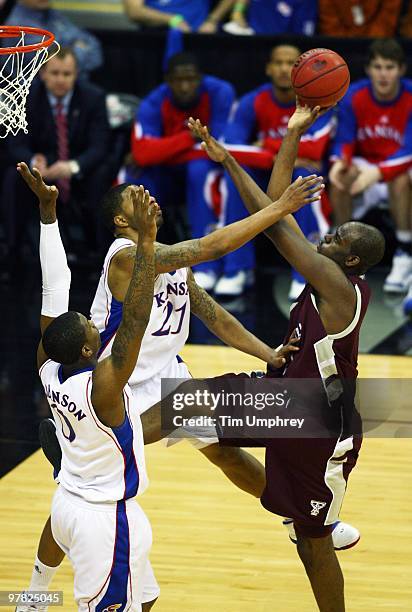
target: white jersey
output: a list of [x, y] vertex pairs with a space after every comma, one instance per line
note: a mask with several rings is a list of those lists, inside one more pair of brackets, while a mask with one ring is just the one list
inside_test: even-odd
[[98, 418], [91, 402], [92, 380], [93, 367], [76, 372], [64, 381], [62, 377], [62, 366], [48, 359], [40, 369], [39, 373], [56, 425], [57, 436], [62, 452], [62, 463], [59, 475], [60, 484], [67, 490], [89, 502], [113, 502], [130, 498], [142, 494], [148, 484], [144, 453], [143, 432], [136, 400], [127, 384], [123, 392], [126, 414], [124, 423], [120, 427], [112, 428], [104, 425]]
[[[129, 381], [130, 386], [137, 385], [153, 377], [175, 358], [186, 342], [189, 334], [190, 312], [190, 303], [187, 284], [187, 269], [183, 268], [172, 272], [158, 275], [155, 280], [153, 302], [149, 323], [143, 337], [137, 363]], [[91, 317], [100, 333], [102, 344], [99, 358], [104, 358], [110, 354], [115, 334], [120, 324], [122, 317], [123, 303], [114, 298], [109, 288], [108, 281], [108, 274], [111, 260], [121, 249], [136, 245], [133, 241], [123, 238], [118, 238], [111, 244], [105, 259], [101, 276], [91, 309]]]

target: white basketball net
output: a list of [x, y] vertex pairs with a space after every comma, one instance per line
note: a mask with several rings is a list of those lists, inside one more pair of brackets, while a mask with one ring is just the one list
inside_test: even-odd
[[[49, 47], [42, 47], [36, 50], [27, 52], [23, 51], [9, 54], [0, 55], [0, 138], [4, 138], [10, 134], [15, 135], [22, 129], [27, 134], [26, 107], [26, 101], [32, 81], [42, 65], [57, 53], [60, 47], [58, 43], [54, 43], [52, 52], [50, 53]], [[21, 30], [20, 38], [15, 47], [22, 47], [28, 44], [25, 40], [26, 35], [31, 39], [30, 44], [32, 44], [33, 34], [27, 34]], [[35, 44], [46, 41], [46, 36], [39, 35]]]

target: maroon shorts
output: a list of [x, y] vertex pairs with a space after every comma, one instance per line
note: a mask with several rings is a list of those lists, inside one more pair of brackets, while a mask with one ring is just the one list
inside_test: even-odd
[[[346, 488], [348, 477], [356, 463], [362, 440], [360, 436], [351, 436], [342, 440], [336, 437], [310, 438], [269, 438], [265, 439], [229, 438], [225, 436], [220, 439], [221, 444], [227, 446], [266, 447], [265, 465], [266, 475], [266, 487], [261, 499], [262, 505], [269, 511], [283, 517], [293, 519], [296, 531], [307, 537], [323, 537], [331, 533], [334, 524], [338, 519]], [[247, 377], [246, 373], [238, 375], [228, 374], [212, 380], [230, 385], [230, 380]]]
[[262, 505], [269, 511], [284, 517], [293, 519], [296, 531], [307, 537], [323, 537], [332, 531], [332, 526], [338, 519], [346, 488], [348, 476], [356, 463], [362, 439], [351, 437], [344, 440], [323, 438], [319, 439], [276, 439], [267, 441], [265, 462], [266, 476], [266, 487], [261, 499]]

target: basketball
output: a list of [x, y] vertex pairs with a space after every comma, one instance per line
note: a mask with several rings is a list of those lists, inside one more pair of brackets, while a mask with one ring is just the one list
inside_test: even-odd
[[332, 50], [320, 48], [316, 48], [303, 53], [297, 60], [293, 66], [291, 74], [292, 84], [300, 103], [313, 107], [318, 105], [322, 107], [328, 107], [334, 105], [343, 97], [347, 90], [350, 82], [350, 75], [348, 67], [344, 59]]

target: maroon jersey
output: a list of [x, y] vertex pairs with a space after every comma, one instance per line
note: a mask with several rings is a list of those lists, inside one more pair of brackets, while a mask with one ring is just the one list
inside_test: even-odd
[[[294, 379], [318, 378], [323, 382], [321, 386], [326, 393], [320, 405], [327, 409], [321, 414], [326, 418], [318, 420], [319, 436], [297, 439], [288, 438], [272, 440], [266, 443], [266, 487], [261, 499], [262, 505], [271, 512], [294, 519], [296, 530], [309, 537], [321, 537], [330, 532], [338, 518], [349, 474], [356, 463], [361, 443], [361, 436], [352, 434], [361, 432], [360, 418], [354, 406], [354, 399], [360, 327], [368, 305], [370, 293], [367, 283], [361, 277], [351, 276], [349, 280], [355, 288], [357, 299], [354, 317], [346, 329], [337, 334], [327, 334], [317, 309], [316, 298], [311, 286], [307, 285], [291, 309], [289, 328], [285, 338], [285, 344], [294, 330], [300, 339], [299, 352], [295, 353], [281, 374], [284, 377]], [[316, 402], [306, 384], [305, 391], [309, 419]], [[279, 376], [279, 372], [272, 375]]]
[[357, 298], [355, 315], [352, 321], [346, 329], [336, 334], [327, 334], [317, 309], [316, 298], [312, 287], [307, 284], [296, 302], [291, 307], [289, 326], [284, 343], [286, 344], [293, 331], [300, 337], [299, 351], [293, 354], [290, 362], [284, 369], [283, 376], [289, 378], [315, 378], [319, 377], [325, 380], [332, 376], [337, 375], [341, 378], [351, 380], [356, 379], [358, 373], [357, 369], [358, 349], [360, 327], [366, 312], [370, 297], [370, 290], [365, 280], [358, 276], [349, 276], [348, 278], [355, 288]]

